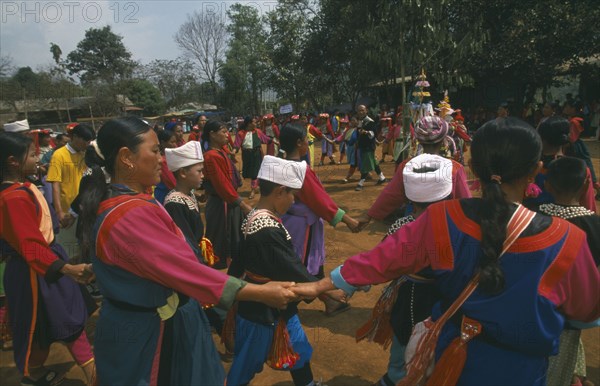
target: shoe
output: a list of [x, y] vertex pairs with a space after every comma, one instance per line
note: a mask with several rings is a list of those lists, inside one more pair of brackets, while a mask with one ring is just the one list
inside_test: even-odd
[[363, 186], [359, 185], [358, 184], [355, 188], [355, 191], [361, 191], [363, 190]]
[[386, 182], [387, 181], [386, 178], [382, 178], [384, 179], [379, 179], [376, 183], [376, 185], [380, 185]]
[[348, 183], [349, 181], [349, 179], [347, 178], [345, 178], [341, 181], [344, 183]]
[[326, 316], [331, 317], [339, 314], [349, 310], [351, 307], [349, 303], [341, 302], [327, 296], [323, 296], [321, 299], [325, 305], [325, 310], [324, 312]]
[[11, 340], [7, 340], [2, 342], [2, 350], [8, 351], [6, 350], [12, 350], [13, 348], [13, 343], [12, 338]]
[[22, 377], [20, 384], [22, 386], [55, 386], [61, 384], [65, 378], [65, 374], [60, 374], [52, 370], [48, 370], [43, 376], [36, 380], [29, 377]]
[[380, 161], [379, 159], [379, 163], [385, 163], [385, 159], [381, 159]]
[[335, 165], [340, 163], [335, 162], [337, 161], [331, 160], [329, 163], [329, 165]]
[[323, 162], [319, 162], [318, 166], [324, 166], [324, 163]]

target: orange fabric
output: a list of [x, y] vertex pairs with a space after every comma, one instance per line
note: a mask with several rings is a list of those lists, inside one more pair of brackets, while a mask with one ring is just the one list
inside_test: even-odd
[[38, 214], [38, 218], [40, 219], [39, 228], [41, 233], [48, 244], [52, 243], [54, 239], [53, 225], [49, 207], [45, 198], [38, 188], [30, 184], [25, 187], [30, 190], [33, 194], [37, 200], [41, 210]]
[[[564, 236], [568, 223], [555, 218], [553, 218], [550, 226], [545, 230], [538, 234], [532, 236], [522, 237], [515, 241], [507, 251], [515, 254], [515, 252], [522, 253], [532, 252], [544, 248], [557, 242]], [[481, 230], [479, 224], [467, 217], [462, 210], [459, 200], [447, 202], [448, 213], [454, 223], [460, 231], [479, 241], [481, 240]]]
[[[560, 251], [555, 259], [542, 276], [538, 288], [538, 293], [545, 297], [549, 297], [554, 288], [568, 271], [574, 262], [585, 237], [585, 233], [581, 232], [572, 232], [570, 231]], [[573, 225], [566, 225], [570, 227]]]
[[30, 331], [24, 368], [24, 376], [29, 376], [29, 361], [31, 353], [34, 333], [36, 327], [37, 317], [38, 293], [38, 288], [37, 275], [35, 271], [30, 268], [30, 278], [32, 294], [32, 303], [33, 307], [32, 312], [32, 318], [30, 326]]
[[429, 210], [431, 211], [431, 218], [440, 219], [440, 221], [433, 221], [432, 224], [434, 237], [432, 238], [436, 240], [436, 256], [439, 260], [438, 269], [444, 269], [451, 270], [454, 266], [454, 256], [448, 228], [447, 215], [446, 216], [448, 204], [452, 205], [454, 203], [458, 204], [458, 201], [444, 201], [438, 205], [432, 205]]

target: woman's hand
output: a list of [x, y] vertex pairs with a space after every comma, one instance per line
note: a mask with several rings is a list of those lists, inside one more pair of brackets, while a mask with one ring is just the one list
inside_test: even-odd
[[94, 275], [91, 264], [79, 264], [75, 265], [69, 264], [65, 264], [60, 271], [60, 272], [69, 277], [78, 283], [82, 284], [86, 284], [94, 279]]
[[359, 232], [363, 230], [371, 221], [372, 219], [370, 216], [366, 215], [358, 219], [358, 223], [357, 232]]
[[347, 214], [346, 213], [342, 219], [342, 223], [343, 221], [353, 233], [358, 233], [360, 230], [359, 225], [360, 227], [360, 222]]
[[237, 300], [246, 301], [254, 301], [263, 303], [271, 307], [281, 309], [285, 309], [290, 302], [298, 301], [299, 297], [295, 293], [290, 290], [295, 284], [294, 282], [282, 282], [272, 281], [262, 285], [248, 284], [237, 293]]
[[312, 299], [317, 297], [322, 293], [336, 289], [331, 279], [327, 277], [316, 282], [304, 283], [299, 283], [290, 289], [295, 293], [295, 294], [304, 299]]

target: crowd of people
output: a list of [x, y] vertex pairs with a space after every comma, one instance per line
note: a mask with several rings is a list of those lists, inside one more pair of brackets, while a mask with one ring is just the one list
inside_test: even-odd
[[[415, 384], [428, 376], [430, 384], [482, 385], [486, 384], [567, 385], [585, 380], [585, 360], [580, 339], [581, 330], [599, 325], [600, 314], [600, 218], [596, 213], [595, 189], [599, 187], [589, 152], [580, 137], [584, 130], [575, 105], [567, 101], [560, 112], [549, 103], [536, 127], [511, 116], [506, 104], [499, 107], [498, 117], [469, 130], [461, 111], [452, 109], [446, 97], [434, 112], [412, 116], [406, 128], [402, 107], [390, 112], [384, 105], [375, 116], [362, 104], [353, 113], [247, 117], [232, 125], [199, 114], [186, 140], [181, 122], [171, 121], [158, 128], [134, 116], [109, 120], [96, 132], [85, 124], [74, 125], [65, 136], [50, 139], [49, 132], [30, 130], [26, 121], [6, 123], [0, 137], [0, 241], [3, 275], [0, 314], [4, 327], [2, 341], [11, 341], [16, 365], [24, 385], [57, 385], [65, 375], [44, 366], [52, 342], [64, 342], [90, 384], [248, 385], [265, 364], [277, 370], [289, 371], [295, 385], [317, 385], [311, 368], [312, 348], [299, 320], [299, 303], [320, 300], [328, 317], [348, 311], [352, 294], [389, 281], [374, 309], [372, 317], [357, 333], [357, 339], [367, 339], [391, 347], [388, 370], [376, 381], [377, 385]], [[369, 178], [385, 186], [364, 216], [353, 218], [332, 199], [315, 171], [327, 161], [338, 166], [345, 158], [349, 168], [343, 183], [348, 183], [359, 169], [355, 191], [362, 191]], [[392, 216], [397, 216], [381, 243], [367, 246], [329, 273], [325, 269], [325, 222], [336, 230], [341, 222], [353, 233]], [[434, 348], [414, 347], [415, 331], [423, 326], [436, 331]], [[91, 314], [98, 318], [93, 342], [89, 342], [84, 328]], [[388, 180], [379, 166], [389, 156], [395, 164], [394, 175]], [[251, 180], [247, 198], [238, 192], [245, 179]], [[220, 356], [211, 334], [218, 334], [225, 354]], [[436, 359], [432, 374], [426, 374], [430, 355]], [[466, 160], [478, 181], [467, 180]], [[228, 374], [221, 361], [232, 361]], [[528, 326], [514, 335], [515, 326]], [[479, 189], [481, 198], [471, 197]]]

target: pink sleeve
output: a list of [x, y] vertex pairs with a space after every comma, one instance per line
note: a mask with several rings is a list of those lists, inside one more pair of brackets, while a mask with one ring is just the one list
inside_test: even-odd
[[587, 168], [587, 178], [590, 182], [587, 190], [580, 200], [580, 204], [590, 210], [596, 213], [597, 209], [596, 206], [595, 195], [595, 191], [593, 185], [589, 168]]
[[392, 179], [381, 192], [374, 203], [368, 211], [368, 216], [369, 216], [378, 220], [382, 220], [395, 210], [399, 208], [407, 200], [404, 189], [403, 180], [403, 175], [402, 173], [407, 161], [403, 161], [398, 167]]
[[455, 164], [453, 161], [453, 168], [456, 169], [456, 173], [454, 176], [453, 181], [452, 194], [452, 198], [458, 199], [465, 198], [472, 198], [471, 192], [468, 186], [467, 181], [465, 169], [459, 164]]
[[256, 128], [257, 134], [259, 138], [262, 143], [267, 144], [271, 142], [272, 142], [271, 138], [270, 138], [260, 130]]
[[240, 148], [242, 144], [246, 131], [242, 130], [241, 130], [237, 132], [235, 140], [233, 147], [236, 148]]
[[406, 225], [380, 243], [373, 249], [348, 258], [343, 264], [341, 271], [344, 280], [352, 286], [362, 286], [383, 283], [405, 274], [418, 272], [424, 268], [431, 265], [434, 269], [439, 268], [436, 264], [438, 253], [445, 251], [440, 248], [440, 252], [436, 251], [436, 244], [433, 238], [433, 231], [430, 219], [430, 214], [428, 210], [413, 222]]
[[122, 216], [108, 229], [102, 229], [99, 233], [99, 239], [105, 231], [106, 240], [101, 244], [99, 256], [105, 263], [114, 265], [139, 276], [148, 279], [192, 297], [204, 304], [220, 304], [229, 277], [223, 273], [200, 263], [175, 224], [166, 211], [161, 207], [152, 205], [134, 207], [121, 213], [114, 213]]
[[586, 239], [584, 239], [574, 262], [570, 268], [550, 294], [549, 299], [558, 306], [567, 318], [574, 320], [585, 322], [589, 322], [600, 318], [600, 274], [594, 262]]
[[335, 220], [339, 223], [339, 219], [336, 219], [339, 209], [336, 203], [331, 198], [324, 188], [313, 170], [308, 167], [302, 187], [297, 193], [297, 197], [317, 215], [329, 223]]

